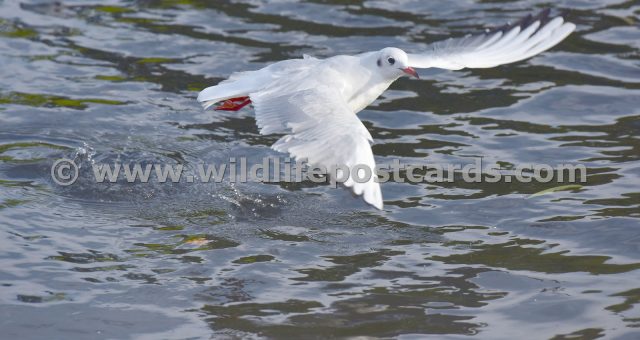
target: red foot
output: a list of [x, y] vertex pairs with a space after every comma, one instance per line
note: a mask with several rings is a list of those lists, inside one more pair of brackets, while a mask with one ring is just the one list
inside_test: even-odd
[[251, 103], [251, 101], [249, 97], [245, 96], [243, 97], [231, 98], [227, 100], [226, 100], [220, 105], [215, 108], [215, 110], [232, 111], [237, 111], [241, 109], [245, 106]]

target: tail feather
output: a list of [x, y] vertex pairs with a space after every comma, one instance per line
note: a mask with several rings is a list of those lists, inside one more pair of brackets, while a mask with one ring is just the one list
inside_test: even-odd
[[240, 97], [245, 97], [263, 87], [269, 80], [268, 74], [260, 71], [252, 71], [233, 74], [229, 79], [222, 82], [217, 85], [206, 88], [200, 92], [197, 99], [203, 106], [206, 109], [217, 103], [228, 99]]
[[219, 102], [219, 100], [211, 100], [207, 101], [202, 101], [201, 104], [202, 105], [204, 110], [205, 110]]
[[250, 91], [251, 93], [253, 89], [242, 81], [235, 81], [231, 82], [227, 82], [206, 88], [199, 93], [197, 100], [202, 104], [205, 109], [216, 103], [230, 98], [246, 96]]

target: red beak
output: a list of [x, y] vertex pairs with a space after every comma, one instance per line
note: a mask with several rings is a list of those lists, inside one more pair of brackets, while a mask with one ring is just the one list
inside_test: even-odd
[[414, 68], [410, 67], [405, 67], [407, 68], [402, 69], [403, 72], [418, 79], [419, 79], [419, 76], [417, 72], [416, 72]]

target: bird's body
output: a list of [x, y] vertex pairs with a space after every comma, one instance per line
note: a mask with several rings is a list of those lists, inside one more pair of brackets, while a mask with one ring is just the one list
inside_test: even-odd
[[355, 56], [343, 55], [334, 56], [326, 59], [319, 59], [307, 56], [301, 59], [295, 59], [280, 61], [256, 71], [241, 72], [233, 75], [226, 81], [202, 91], [198, 97], [206, 108], [218, 102], [231, 98], [243, 97], [255, 92], [279, 85], [282, 81], [291, 82], [295, 79], [299, 85], [298, 90], [319, 84], [325, 84], [336, 89], [345, 100], [352, 112], [356, 113], [367, 107], [385, 91], [401, 74], [394, 78], [389, 79], [384, 77], [365, 66], [375, 61], [376, 52], [367, 52]]
[[[397, 48], [385, 48], [379, 51], [367, 52], [352, 56], [343, 55], [322, 59], [305, 56], [301, 59], [294, 59], [277, 62], [259, 70], [232, 74], [227, 80], [201, 91], [198, 97], [205, 109], [219, 102], [224, 103], [216, 109], [236, 110], [252, 102], [256, 113], [256, 122], [262, 134], [280, 133], [285, 135], [271, 147], [276, 150], [325, 168], [345, 167], [350, 170], [357, 166], [367, 166], [371, 172], [375, 172], [375, 162], [370, 144], [374, 140], [356, 115], [379, 97], [395, 80], [404, 75], [418, 76], [414, 69], [434, 67], [457, 70], [466, 67], [485, 68], [526, 59], [556, 45], [575, 29], [575, 24], [565, 23], [562, 17], [549, 18], [547, 10], [534, 17], [530, 16], [513, 25], [506, 26], [499, 30], [480, 35], [448, 40], [432, 44], [427, 52], [420, 54], [408, 54]], [[343, 183], [358, 195], [363, 195], [365, 201], [381, 209], [382, 197], [379, 184], [373, 176], [365, 181], [357, 181], [350, 177]]]

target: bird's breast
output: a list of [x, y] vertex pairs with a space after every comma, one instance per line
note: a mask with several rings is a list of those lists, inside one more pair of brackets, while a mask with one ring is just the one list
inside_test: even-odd
[[326, 80], [331, 86], [339, 91], [347, 102], [351, 110], [356, 113], [362, 110], [374, 101], [390, 86], [394, 79], [392, 80], [384, 78], [369, 67], [369, 63], [364, 62], [360, 57], [352, 56], [338, 56], [326, 60], [317, 66], [317, 74], [323, 74]]
[[365, 85], [355, 91], [348, 99], [348, 103], [353, 112], [357, 113], [362, 110], [368, 106], [374, 101], [390, 86], [391, 82], [378, 82], [374, 83], [368, 82]]

